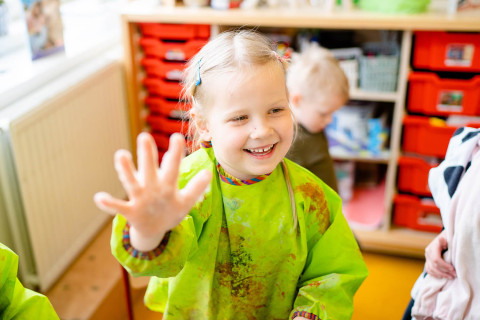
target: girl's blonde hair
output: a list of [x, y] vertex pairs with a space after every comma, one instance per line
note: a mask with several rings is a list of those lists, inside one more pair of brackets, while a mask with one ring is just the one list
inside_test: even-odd
[[184, 72], [182, 99], [191, 103], [189, 133], [192, 140], [192, 149], [195, 150], [199, 145], [198, 130], [197, 132], [198, 121], [205, 119], [205, 115], [208, 95], [214, 92], [207, 87], [210, 79], [215, 78], [223, 74], [248, 70], [250, 68], [270, 63], [274, 63], [286, 73], [288, 62], [284, 59], [279, 57], [275, 51], [271, 40], [265, 36], [255, 31], [247, 30], [234, 30], [223, 32], [205, 45], [188, 63]]
[[319, 94], [326, 96], [333, 94], [338, 94], [346, 102], [349, 98], [349, 87], [348, 80], [338, 62], [330, 51], [320, 46], [314, 42], [306, 45], [302, 52], [293, 54], [287, 77], [287, 86], [292, 94], [296, 93], [308, 98], [317, 98]]

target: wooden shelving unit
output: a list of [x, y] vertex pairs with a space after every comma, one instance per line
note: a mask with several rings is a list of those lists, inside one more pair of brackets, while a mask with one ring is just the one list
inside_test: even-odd
[[383, 199], [379, 199], [384, 209], [384, 217], [381, 227], [376, 230], [353, 230], [363, 249], [415, 256], [423, 256], [425, 247], [435, 234], [397, 228], [391, 225], [392, 199], [396, 192], [397, 161], [400, 154], [400, 146], [402, 127], [402, 121], [405, 111], [405, 100], [412, 45], [412, 32], [418, 30], [480, 32], [480, 10], [460, 13], [454, 16], [448, 16], [443, 12], [434, 12], [412, 15], [382, 15], [357, 10], [325, 12], [313, 8], [301, 9], [272, 9], [242, 10], [238, 9], [223, 11], [208, 8], [162, 7], [139, 1], [132, 2], [125, 8], [122, 19], [125, 53], [125, 60], [132, 146], [136, 147], [135, 138], [144, 126], [141, 79], [140, 52], [138, 45], [137, 24], [146, 22], [186, 24], [211, 24], [213, 35], [226, 28], [240, 26], [292, 28], [305, 28], [351, 30], [399, 30], [402, 35], [397, 91], [390, 93], [355, 90], [351, 91], [351, 98], [355, 100], [386, 102], [393, 104], [393, 115], [390, 133], [390, 151], [377, 157], [360, 156], [352, 157], [337, 155], [337, 159], [376, 163], [387, 166]]

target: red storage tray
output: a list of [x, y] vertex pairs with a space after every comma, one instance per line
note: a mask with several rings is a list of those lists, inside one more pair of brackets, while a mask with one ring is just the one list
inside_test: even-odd
[[183, 77], [183, 71], [185, 66], [185, 62], [171, 61], [164, 61], [154, 58], [144, 58], [141, 60], [141, 64], [144, 68], [148, 76], [161, 78], [169, 80], [175, 80], [180, 81]]
[[456, 114], [467, 115], [480, 115], [480, 74], [469, 80], [447, 79], [441, 79], [435, 73], [414, 72], [409, 74], [409, 90], [407, 107], [410, 112], [418, 112], [430, 115], [438, 115], [443, 116]]
[[475, 72], [480, 71], [480, 33], [460, 33], [438, 32], [420, 31], [422, 32], [415, 32], [415, 40], [413, 56], [413, 65], [418, 68], [423, 68], [440, 71], [456, 71]]
[[434, 164], [431, 164], [421, 158], [413, 157], [401, 156], [398, 161], [398, 171], [399, 169], [398, 177], [397, 186], [400, 191], [413, 193], [418, 195], [425, 196], [432, 196], [428, 185], [428, 177], [430, 169], [431, 169], [438, 165], [438, 163]]
[[160, 97], [156, 97], [148, 96], [145, 100], [145, 104], [149, 107], [150, 113], [162, 115], [173, 118], [177, 118], [182, 119], [187, 117], [188, 115], [187, 113], [191, 106], [190, 104], [177, 101], [173, 100], [168, 100]]
[[188, 133], [188, 122], [169, 118], [162, 116], [148, 115], [146, 121], [150, 126], [154, 134], [155, 133], [161, 133], [169, 135], [176, 132], [179, 132], [185, 135]]
[[182, 85], [178, 82], [168, 81], [162, 79], [156, 78], [150, 78], [146, 77], [142, 82], [150, 94], [155, 95], [159, 95], [167, 98], [179, 100], [180, 98], [182, 89]]
[[142, 37], [139, 41], [140, 46], [142, 47], [145, 55], [150, 57], [154, 57], [171, 61], [182, 61], [190, 59], [194, 55], [205, 45], [207, 41], [203, 40], [191, 40], [184, 42], [166, 42], [153, 38], [146, 38]]
[[399, 194], [394, 197], [394, 206], [393, 223], [398, 226], [403, 226], [412, 229], [439, 233], [442, 229], [442, 222], [439, 208], [434, 204], [433, 200], [428, 199], [428, 201], [421, 200], [417, 197], [408, 195]]
[[[152, 135], [157, 145], [157, 148], [159, 152], [163, 157], [163, 154], [167, 151], [169, 146], [170, 136], [166, 134], [155, 132], [153, 132]], [[191, 140], [187, 139], [186, 140], [186, 146], [188, 150], [190, 150], [192, 146], [193, 142]]]
[[[446, 153], [449, 141], [455, 131], [459, 127], [453, 126], [448, 126], [442, 121], [438, 119], [419, 116], [406, 116], [403, 121], [403, 150], [406, 152], [411, 152], [428, 156], [433, 156], [439, 158], [444, 158]], [[476, 123], [470, 123], [465, 125], [478, 128], [480, 124]]]
[[210, 25], [188, 24], [173, 24], [151, 23], [141, 23], [139, 24], [142, 34], [145, 36], [155, 37], [161, 39], [181, 40], [196, 39], [208, 39], [210, 36]]
[[168, 150], [169, 142], [169, 135], [158, 133], [153, 132], [152, 135], [154, 139], [158, 149], [161, 150], [167, 151]]

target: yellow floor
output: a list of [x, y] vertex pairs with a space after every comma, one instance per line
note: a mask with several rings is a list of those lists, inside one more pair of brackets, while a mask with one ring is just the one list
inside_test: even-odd
[[355, 308], [352, 320], [401, 320], [404, 310], [410, 299], [410, 290], [423, 269], [424, 261], [420, 259], [416, 259], [380, 254], [368, 253], [364, 253], [364, 258], [370, 273], [368, 277], [360, 288], [355, 297], [354, 304]]

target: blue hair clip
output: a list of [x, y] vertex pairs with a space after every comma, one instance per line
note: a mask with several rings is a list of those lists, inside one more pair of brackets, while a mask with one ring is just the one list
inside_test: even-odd
[[198, 65], [197, 74], [197, 78], [195, 84], [195, 86], [197, 86], [201, 84], [200, 69], [200, 63], [202, 59], [200, 58], [197, 64]]

